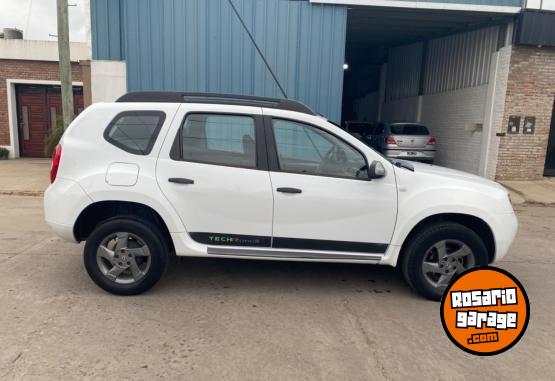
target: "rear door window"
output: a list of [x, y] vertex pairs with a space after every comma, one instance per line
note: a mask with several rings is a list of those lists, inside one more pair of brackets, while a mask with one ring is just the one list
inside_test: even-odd
[[252, 168], [256, 168], [257, 163], [256, 158], [255, 119], [249, 116], [235, 115], [201, 114], [190, 114], [186, 118], [181, 130], [180, 160], [211, 164]]
[[142, 155], [147, 155], [150, 153], [165, 119], [165, 113], [160, 111], [127, 111], [119, 114], [115, 117], [106, 129], [104, 135], [105, 139], [112, 144], [125, 151], [133, 154]]
[[395, 135], [429, 135], [429, 131], [426, 126], [417, 124], [395, 124], [390, 126], [391, 133]]

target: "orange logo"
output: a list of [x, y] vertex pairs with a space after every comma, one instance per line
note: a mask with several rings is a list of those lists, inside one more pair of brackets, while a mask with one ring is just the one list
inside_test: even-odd
[[477, 267], [464, 272], [457, 276], [447, 288], [443, 296], [440, 313], [443, 326], [450, 340], [461, 349], [472, 354], [485, 356], [499, 354], [509, 349], [518, 342], [525, 332], [529, 321], [530, 310], [528, 297], [522, 285], [515, 277], [506, 271], [495, 267]]

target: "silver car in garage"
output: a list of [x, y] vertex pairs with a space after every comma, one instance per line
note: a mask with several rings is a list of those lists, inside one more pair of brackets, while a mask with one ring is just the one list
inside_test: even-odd
[[424, 125], [419, 123], [405, 122], [394, 122], [390, 123], [380, 122], [376, 124], [368, 143], [374, 148], [389, 158], [397, 159], [412, 160], [427, 162], [433, 162], [435, 158], [437, 142], [435, 138], [431, 136], [428, 128]]

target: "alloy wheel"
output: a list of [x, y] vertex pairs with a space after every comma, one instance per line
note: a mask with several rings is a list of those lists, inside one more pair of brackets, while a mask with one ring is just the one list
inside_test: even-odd
[[109, 235], [103, 239], [97, 249], [96, 258], [97, 264], [101, 272], [105, 277], [118, 284], [130, 284], [140, 281], [147, 273], [151, 264], [151, 253], [147, 245], [137, 236], [128, 232], [117, 232]]
[[422, 271], [427, 282], [433, 287], [443, 292], [454, 276], [462, 272], [475, 266], [475, 257], [471, 249], [465, 244], [458, 240], [447, 239], [437, 242], [427, 250], [422, 263]]

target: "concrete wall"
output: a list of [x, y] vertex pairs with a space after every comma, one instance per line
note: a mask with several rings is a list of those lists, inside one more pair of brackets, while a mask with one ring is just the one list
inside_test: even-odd
[[[547, 146], [551, 122], [552, 111], [555, 93], [555, 48], [542, 48], [523, 46], [513, 46], [510, 63], [510, 69], [501, 130], [506, 133], [509, 116], [513, 115], [521, 117], [521, 130], [519, 134], [508, 134], [500, 138], [496, 178], [502, 180], [508, 179], [519, 180], [525, 180], [542, 179], [544, 170]], [[522, 126], [525, 116], [536, 116], [535, 132], [533, 135], [522, 134]]]
[[91, 98], [93, 103], [98, 102], [110, 102], [114, 101], [119, 97], [127, 92], [127, 87], [126, 64], [124, 61], [109, 61], [95, 60], [90, 63], [91, 81]]
[[500, 137], [496, 135], [504, 130], [502, 124], [503, 118], [507, 86], [512, 48], [513, 46], [509, 45], [502, 48], [497, 52], [492, 55], [492, 62], [490, 71], [485, 114], [484, 119], [484, 126], [481, 149], [479, 174], [490, 179], [495, 179], [497, 165]]
[[[0, 59], [17, 59], [24, 60], [47, 61], [57, 62], [59, 58], [58, 55], [58, 46], [56, 41], [17, 40], [10, 40], [0, 39]], [[76, 62], [82, 60], [87, 60], [91, 58], [91, 52], [85, 43], [70, 43], [70, 55], [71, 61]]]
[[436, 164], [476, 174], [479, 174], [479, 161], [482, 136], [482, 132], [472, 132], [464, 130], [466, 124], [483, 123], [487, 90], [487, 85], [477, 87], [455, 90], [447, 92], [423, 96], [422, 105], [422, 115], [421, 122], [428, 126], [431, 132], [438, 139]]
[[465, 125], [483, 123], [488, 85], [462, 89], [440, 93], [407, 98], [385, 103], [383, 107], [383, 120], [419, 121], [428, 126], [431, 132], [438, 140], [437, 153], [435, 164], [452, 168], [475, 174], [479, 173], [482, 132], [473, 132], [465, 130]]

